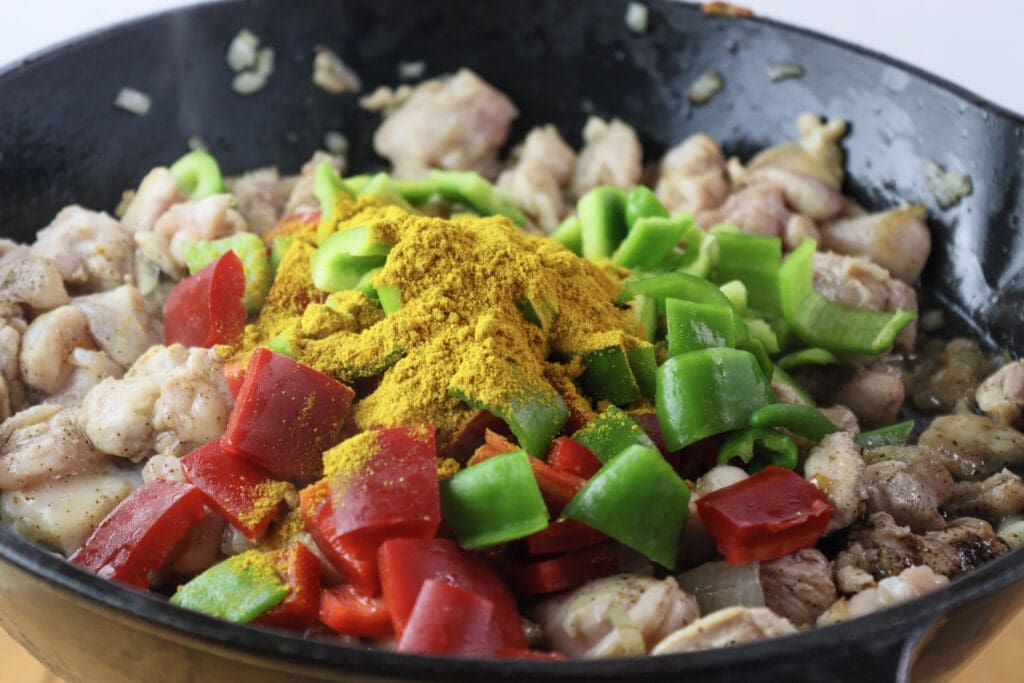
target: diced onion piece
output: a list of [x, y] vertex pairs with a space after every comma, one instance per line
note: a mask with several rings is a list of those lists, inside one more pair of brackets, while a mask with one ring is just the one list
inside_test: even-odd
[[724, 82], [720, 74], [715, 69], [710, 69], [703, 74], [695, 81], [690, 86], [686, 93], [688, 101], [696, 105], [704, 104], [719, 92], [723, 86]]
[[232, 83], [232, 90], [240, 95], [248, 95], [257, 92], [264, 87], [274, 69], [274, 50], [270, 47], [259, 49], [255, 69], [238, 73]]
[[398, 62], [397, 69], [398, 76], [400, 80], [417, 80], [423, 77], [426, 69], [426, 62], [422, 60], [418, 61], [406, 62]]
[[637, 34], [643, 34], [647, 32], [649, 21], [649, 10], [647, 6], [638, 2], [630, 2], [627, 8], [625, 16], [625, 24], [631, 31]]
[[114, 105], [130, 113], [142, 116], [148, 112], [151, 106], [151, 100], [149, 96], [142, 92], [133, 88], [127, 87], [123, 87], [119, 92], [115, 100]]
[[325, 133], [324, 140], [324, 146], [327, 151], [335, 155], [341, 156], [347, 153], [349, 146], [349, 142], [346, 136], [338, 131], [330, 130]]
[[733, 606], [752, 607], [765, 607], [763, 590], [760, 581], [759, 562], [753, 562], [733, 565], [725, 562], [710, 562], [676, 576], [681, 588], [695, 596], [700, 607], [701, 614], [709, 614], [720, 609]]
[[772, 81], [778, 81], [790, 78], [799, 78], [803, 76], [804, 70], [801, 65], [793, 63], [785, 63], [783, 64], [774, 64], [769, 66], [767, 70], [767, 74]]
[[229, 46], [226, 57], [227, 62], [231, 69], [236, 72], [252, 68], [256, 65], [259, 40], [249, 29], [242, 29], [234, 38]]
[[973, 188], [970, 176], [949, 171], [934, 161], [929, 161], [925, 169], [925, 185], [938, 202], [941, 208], [947, 209], [959, 203], [962, 198], [971, 194]]
[[329, 48], [319, 47], [316, 52], [314, 60], [314, 69], [312, 79], [313, 83], [328, 93], [337, 95], [347, 92], [358, 92], [361, 88], [361, 82], [357, 74], [349, 67]]
[[1013, 516], [1002, 521], [999, 525], [996, 534], [1012, 548], [1016, 548], [1024, 545], [1024, 518], [1017, 516]]

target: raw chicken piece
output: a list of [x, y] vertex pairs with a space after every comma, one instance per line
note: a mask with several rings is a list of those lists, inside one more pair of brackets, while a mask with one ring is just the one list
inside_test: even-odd
[[27, 247], [19, 246], [0, 257], [0, 299], [15, 303], [25, 304], [36, 312], [46, 311], [68, 303], [69, 297], [58, 269], [52, 261], [31, 255], [31, 250]]
[[697, 480], [689, 501], [689, 515], [680, 544], [680, 557], [684, 567], [692, 567], [711, 560], [717, 552], [715, 541], [708, 532], [701, 519], [695, 503], [699, 497], [741, 481], [749, 476], [742, 468], [728, 465], [720, 465], [712, 468]]
[[518, 114], [518, 110], [508, 98], [468, 69], [461, 69], [453, 76], [445, 80], [430, 80], [418, 85], [405, 101], [385, 119], [374, 135], [374, 149], [393, 164], [395, 175], [401, 177], [417, 176], [432, 168], [474, 170], [490, 176], [495, 166], [496, 153], [506, 139], [511, 122]]
[[146, 312], [145, 303], [139, 291], [132, 285], [124, 285], [113, 290], [73, 299], [71, 304], [84, 313], [92, 337], [96, 343], [111, 359], [125, 367], [129, 366], [147, 349], [161, 341], [162, 333], [159, 322]]
[[184, 256], [184, 245], [191, 242], [212, 240], [247, 231], [247, 227], [241, 215], [233, 209], [235, 199], [229, 194], [217, 194], [199, 200], [177, 203], [166, 210], [157, 220], [151, 231], [140, 231], [135, 234], [136, 243], [146, 256], [166, 272], [179, 278], [187, 274]]
[[281, 178], [276, 167], [255, 169], [236, 178], [228, 178], [225, 182], [227, 189], [234, 197], [238, 211], [252, 231], [261, 234], [273, 227], [281, 217], [292, 188], [293, 182]]
[[173, 205], [186, 199], [181, 192], [177, 179], [166, 167], [156, 167], [145, 176], [129, 202], [121, 219], [121, 224], [131, 233], [142, 231], [151, 231], [160, 217]]
[[72, 369], [71, 373], [58, 391], [46, 398], [48, 403], [56, 403], [67, 406], [75, 406], [81, 403], [87, 393], [106, 378], [120, 378], [124, 372], [124, 368], [110, 358], [104, 351], [81, 348], [74, 348], [67, 360]]
[[147, 460], [141, 471], [141, 475], [145, 483], [157, 480], [162, 480], [183, 482], [186, 481], [181, 465], [181, 458], [176, 456], [158, 453]]
[[821, 244], [823, 248], [842, 254], [865, 257], [889, 271], [894, 276], [907, 283], [913, 283], [918, 280], [930, 253], [931, 243], [930, 233], [924, 221], [926, 206], [919, 204], [881, 212], [840, 219], [821, 227]]
[[835, 600], [837, 593], [832, 579], [829, 561], [819, 550], [807, 547], [778, 559], [760, 563], [760, 580], [764, 594], [765, 605], [778, 615], [799, 626], [811, 625]]
[[768, 185], [778, 188], [782, 193], [785, 203], [794, 213], [803, 215], [815, 221], [827, 220], [836, 216], [842, 211], [845, 205], [844, 197], [829, 185], [813, 177], [778, 168], [764, 167], [750, 172], [746, 179], [749, 185]]
[[5, 299], [0, 299], [0, 422], [27, 406], [26, 391], [21, 379], [20, 360], [21, 339], [27, 327], [21, 307], [17, 304]]
[[844, 176], [843, 165], [843, 154], [838, 142], [846, 133], [847, 125], [845, 121], [830, 118], [824, 125], [818, 116], [812, 113], [802, 113], [797, 120], [797, 128], [801, 138], [800, 142], [781, 145], [763, 150], [750, 161], [747, 168], [752, 172], [762, 168], [777, 168], [817, 179], [835, 190], [840, 190]]
[[949, 472], [957, 479], [979, 480], [995, 474], [1005, 467], [1024, 464], [1024, 434], [1010, 427], [986, 417], [972, 414], [958, 414], [937, 417], [919, 439], [919, 444], [933, 449]]
[[309, 211], [320, 211], [320, 205], [313, 192], [316, 168], [323, 162], [327, 162], [335, 172], [340, 175], [344, 172], [346, 165], [346, 160], [343, 156], [330, 154], [323, 151], [316, 151], [312, 156], [303, 166], [299, 174], [289, 179], [292, 185], [282, 216]]
[[1004, 469], [981, 481], [965, 481], [955, 483], [951, 497], [943, 504], [943, 509], [952, 516], [972, 516], [995, 522], [1024, 512], [1024, 481], [1016, 474]]
[[565, 193], [576, 163], [576, 154], [564, 141], [554, 126], [549, 125], [533, 129], [526, 138], [515, 165], [501, 173], [496, 185], [508, 194], [538, 226], [548, 231], [554, 228], [567, 213], [569, 209]]
[[856, 434], [861, 431], [857, 417], [852, 410], [841, 404], [818, 409], [838, 430]]
[[782, 239], [785, 250], [790, 251], [794, 250], [802, 244], [805, 239], [813, 239], [820, 242], [820, 232], [815, 221], [808, 217], [798, 214], [794, 214], [790, 216], [783, 229]]
[[864, 460], [867, 464], [864, 475], [867, 492], [867, 514], [878, 512], [887, 512], [899, 526], [908, 526], [915, 534], [945, 528], [946, 522], [939, 510], [948, 500], [954, 489], [954, 482], [936, 455], [930, 450], [921, 446], [900, 447], [883, 447], [864, 453]]
[[634, 129], [616, 118], [609, 122], [596, 117], [589, 117], [583, 129], [584, 145], [579, 155], [572, 182], [572, 192], [577, 197], [598, 186], [606, 185], [629, 189], [639, 183], [642, 169], [642, 147]]
[[661, 655], [720, 648], [758, 640], [792, 634], [798, 632], [792, 623], [767, 608], [731, 607], [714, 612], [671, 634], [658, 643], [651, 651], [651, 655]]
[[66, 409], [59, 405], [41, 404], [22, 411], [0, 424], [0, 490], [9, 491], [33, 487], [58, 478], [68, 478], [79, 473], [95, 469], [97, 465], [106, 461], [105, 456], [98, 452], [77, 424], [79, 412], [73, 408]]
[[59, 212], [50, 225], [39, 232], [31, 249], [33, 256], [50, 259], [56, 266], [64, 281], [76, 291], [88, 293], [103, 291], [125, 283], [133, 275], [135, 246], [132, 236], [120, 223], [105, 213], [93, 212], [78, 206], [69, 206]]
[[53, 394], [63, 387], [75, 368], [70, 361], [71, 354], [76, 348], [95, 349], [95, 343], [90, 333], [88, 320], [82, 310], [70, 305], [65, 305], [43, 314], [34, 319], [24, 332], [19, 360], [22, 380], [30, 387], [45, 395]]
[[718, 207], [725, 201], [730, 191], [725, 159], [717, 143], [706, 134], [694, 134], [667, 152], [661, 162], [656, 190], [657, 196], [670, 211], [685, 210], [693, 213]]
[[535, 607], [534, 616], [543, 629], [545, 644], [571, 657], [596, 658], [642, 654], [667, 635], [698, 618], [697, 600], [680, 589], [674, 578], [668, 577], [662, 580], [629, 574], [620, 574], [590, 582], [570, 592], [547, 598]]
[[785, 202], [782, 190], [775, 185], [760, 184], [747, 187], [729, 196], [722, 205], [714, 209], [701, 211], [696, 214], [696, 221], [703, 228], [708, 229], [715, 225], [722, 223], [734, 224], [747, 234], [777, 237], [781, 235], [792, 214]]
[[835, 510], [824, 533], [829, 534], [847, 527], [861, 516], [867, 493], [864, 482], [865, 463], [851, 433], [837, 432], [827, 436], [813, 448], [804, 463], [804, 476], [819, 489]]
[[1007, 425], [1011, 425], [1019, 421], [1024, 407], [1024, 361], [1015, 361], [1005, 365], [987, 378], [978, 386], [975, 396], [979, 408], [989, 416]]
[[818, 620], [819, 626], [836, 623], [861, 616], [910, 600], [947, 585], [949, 581], [947, 577], [935, 573], [929, 566], [913, 566], [904, 570], [897, 576], [893, 576], [880, 580], [876, 586], [867, 588], [848, 599], [842, 597], [826, 611]]

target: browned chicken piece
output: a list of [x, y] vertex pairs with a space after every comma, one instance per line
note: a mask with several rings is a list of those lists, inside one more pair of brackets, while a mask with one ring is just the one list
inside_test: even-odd
[[865, 464], [851, 433], [837, 432], [827, 436], [811, 450], [804, 464], [804, 477], [819, 489], [835, 510], [824, 533], [829, 534], [847, 527], [862, 515], [866, 493], [864, 481]]
[[135, 243], [129, 231], [107, 214], [87, 210], [79, 206], [69, 206], [60, 211], [49, 226], [39, 232], [31, 249], [32, 255], [51, 260], [56, 266], [66, 284], [79, 293], [100, 292], [123, 284], [132, 276], [134, 265]]
[[834, 573], [835, 577], [835, 585], [839, 592], [846, 595], [854, 594], [875, 586], [876, 582], [872, 574], [858, 567], [848, 565], [837, 569]]
[[621, 574], [592, 581], [574, 590], [544, 599], [536, 605], [531, 616], [542, 626], [544, 644], [571, 657], [599, 658], [643, 654], [669, 634], [697, 619], [699, 615], [696, 598], [680, 589], [674, 577], [659, 579], [629, 574]]
[[274, 226], [282, 216], [284, 208], [288, 200], [294, 181], [281, 177], [276, 167], [268, 167], [254, 170], [237, 177], [224, 179], [228, 190], [235, 198], [237, 210], [244, 219], [250, 230], [259, 234], [266, 232]]
[[508, 194], [531, 219], [538, 226], [546, 231], [553, 229], [569, 211], [570, 207], [566, 193], [576, 162], [576, 154], [564, 141], [554, 126], [546, 125], [532, 130], [527, 136], [520, 150], [515, 164], [501, 173], [496, 185]]
[[866, 511], [869, 515], [878, 512], [888, 513], [898, 525], [909, 527], [915, 534], [945, 528], [946, 522], [939, 509], [948, 501], [954, 490], [953, 479], [935, 454], [928, 448], [921, 446], [905, 446], [901, 447], [883, 447], [864, 453], [865, 468], [865, 483], [867, 491]]
[[594, 187], [607, 185], [628, 189], [639, 183], [642, 171], [642, 149], [638, 136], [632, 127], [617, 119], [608, 122], [596, 117], [589, 117], [583, 129], [584, 145], [579, 154], [572, 182], [572, 194], [578, 198]]
[[947, 585], [949, 581], [947, 577], [935, 573], [929, 566], [915, 566], [903, 570], [899, 575], [886, 578], [878, 582], [877, 586], [870, 586], [850, 598], [841, 598], [828, 609], [817, 621], [818, 625], [826, 625], [836, 623], [868, 614], [899, 603], [905, 602]]
[[943, 504], [943, 509], [952, 516], [969, 516], [978, 517], [994, 523], [1014, 515], [1024, 513], [1024, 482], [1019, 475], [1004, 469], [981, 481], [964, 481], [955, 483], [951, 497]]
[[1024, 361], [1016, 361], [1007, 364], [984, 380], [978, 387], [975, 393], [975, 398], [979, 409], [991, 417], [1007, 425], [1012, 425], [1018, 422], [1024, 409]]
[[698, 212], [696, 216], [697, 223], [703, 228], [708, 229], [717, 224], [732, 223], [748, 234], [777, 237], [781, 235], [792, 214], [785, 203], [782, 189], [773, 185], [761, 184], [747, 187], [730, 195], [722, 205], [717, 208]]
[[800, 142], [781, 145], [763, 150], [750, 161], [747, 167], [750, 172], [763, 168], [777, 168], [817, 179], [838, 192], [841, 187], [844, 175], [843, 166], [843, 154], [838, 142], [847, 132], [847, 123], [833, 118], [824, 123], [814, 113], [802, 113], [797, 120], [797, 128], [801, 138]]
[[0, 420], [4, 420], [27, 406], [26, 391], [21, 377], [19, 357], [22, 337], [27, 327], [22, 309], [17, 303], [4, 299], [0, 299]]
[[298, 175], [287, 178], [286, 181], [291, 187], [288, 198], [282, 213], [283, 216], [309, 211], [316, 211], [320, 209], [319, 202], [313, 193], [316, 167], [326, 161], [339, 176], [344, 172], [346, 165], [346, 160], [344, 156], [331, 154], [324, 151], [316, 151], [302, 167]]
[[[814, 287], [828, 300], [844, 306], [890, 312], [900, 309], [917, 312], [918, 304], [915, 290], [903, 281], [892, 277], [887, 270], [863, 258], [839, 255], [831, 252], [819, 251], [814, 254]], [[898, 335], [894, 347], [908, 351], [913, 349], [916, 336], [916, 323], [911, 323]]]
[[925, 205], [919, 204], [876, 213], [841, 219], [821, 226], [821, 244], [823, 248], [842, 254], [865, 257], [886, 269], [894, 276], [907, 283], [913, 283], [918, 280], [926, 262], [931, 248], [930, 232], [924, 220], [926, 209]]
[[972, 414], [957, 414], [937, 417], [919, 439], [919, 444], [931, 448], [938, 456], [948, 471], [958, 480], [981, 480], [998, 472], [1007, 466], [1018, 466], [1024, 463], [1024, 434], [1008, 426], [986, 417]]
[[390, 160], [398, 177], [416, 177], [433, 168], [474, 170], [490, 177], [496, 169], [496, 153], [507, 137], [511, 122], [518, 114], [518, 110], [506, 96], [468, 69], [461, 69], [453, 76], [443, 80], [429, 80], [419, 84], [397, 108], [389, 114], [374, 134], [374, 149], [382, 156]]
[[160, 217], [173, 205], [186, 199], [182, 193], [177, 179], [167, 168], [157, 167], [150, 171], [143, 179], [129, 201], [121, 218], [121, 224], [131, 233], [142, 231], [151, 231]]
[[48, 259], [32, 256], [29, 247], [19, 246], [0, 257], [0, 298], [14, 303], [25, 304], [36, 312], [46, 311], [68, 303], [70, 298], [56, 265]]
[[929, 341], [922, 355], [927, 359], [916, 367], [912, 390], [912, 395], [916, 408], [933, 413], [973, 412], [973, 402], [977, 389], [985, 376], [994, 369], [976, 341], [965, 339], [954, 339], [946, 343]]
[[971, 570], [1005, 553], [1008, 548], [1005, 542], [998, 538], [989, 523], [978, 519], [965, 517], [954, 520], [944, 529], [916, 535], [907, 527], [897, 525], [889, 514], [880, 511], [850, 529], [847, 547], [838, 554], [833, 565], [834, 572], [851, 565], [871, 574], [877, 579], [895, 575], [912, 566], [927, 565], [936, 573], [952, 577]]
[[837, 595], [831, 572], [830, 563], [818, 549], [806, 548], [774, 560], [760, 563], [760, 580], [764, 594], [765, 605], [778, 615], [798, 626], [809, 626], [835, 601]]
[[819, 410], [838, 430], [855, 434], [860, 432], [859, 422], [854, 412], [844, 405], [838, 404], [830, 407], [819, 408]]
[[749, 170], [745, 180], [750, 186], [762, 184], [776, 187], [781, 190], [786, 204], [794, 213], [803, 215], [816, 221], [822, 221], [838, 216], [845, 206], [845, 200], [842, 194], [824, 182], [813, 177], [784, 169], [771, 167], [763, 167]]
[[731, 190], [727, 172], [725, 159], [717, 143], [706, 134], [694, 134], [667, 152], [661, 161], [656, 189], [657, 196], [670, 211], [683, 210], [693, 213], [718, 207], [725, 201]]
[[719, 648], [796, 633], [797, 630], [792, 623], [765, 607], [731, 607], [714, 612], [679, 630], [666, 637], [653, 648], [651, 655], [661, 655]]

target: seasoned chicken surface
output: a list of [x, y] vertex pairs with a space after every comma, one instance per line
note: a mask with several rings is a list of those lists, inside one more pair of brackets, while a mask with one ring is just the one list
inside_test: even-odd
[[33, 256], [27, 247], [17, 247], [0, 257], [0, 299], [19, 304], [24, 304], [36, 312], [44, 312], [68, 303], [69, 297], [60, 273], [55, 264], [48, 259]]
[[813, 448], [804, 463], [804, 476], [819, 489], [835, 510], [826, 529], [826, 535], [845, 528], [860, 516], [867, 494], [864, 478], [865, 464], [851, 434], [847, 432], [837, 432], [827, 436]]
[[919, 439], [919, 444], [933, 449], [946, 468], [957, 479], [979, 480], [995, 474], [1007, 466], [1018, 466], [1024, 463], [1024, 434], [988, 417], [971, 414], [956, 414], [937, 417]]
[[117, 221], [105, 213], [90, 211], [78, 206], [70, 206], [59, 212], [50, 225], [39, 232], [31, 249], [33, 256], [50, 259], [56, 266], [66, 284], [75, 291], [83, 293], [98, 292], [123, 284], [131, 278], [134, 265], [135, 244], [131, 234]]
[[243, 217], [233, 208], [235, 201], [230, 194], [217, 194], [202, 199], [177, 203], [169, 207], [156, 221], [151, 231], [139, 231], [134, 234], [136, 242], [145, 255], [165, 271], [180, 278], [187, 274], [184, 253], [185, 244], [198, 241], [214, 240], [248, 230]]
[[147, 313], [144, 300], [138, 290], [133, 285], [124, 285], [113, 290], [73, 299], [71, 304], [84, 314], [89, 331], [97, 346], [113, 360], [125, 367], [129, 366], [145, 351], [162, 340], [162, 327], [159, 321]]
[[764, 594], [765, 605], [776, 614], [799, 626], [811, 625], [835, 600], [837, 594], [828, 559], [816, 548], [806, 548], [774, 560], [760, 563], [760, 580]]
[[946, 522], [939, 510], [954, 492], [953, 479], [935, 454], [926, 447], [917, 446], [883, 447], [863, 454], [867, 465], [864, 476], [867, 493], [866, 513], [887, 512], [899, 526], [908, 526], [915, 534], [945, 528]]
[[1004, 519], [1024, 512], [1024, 480], [1018, 475], [1005, 468], [981, 481], [963, 481], [955, 483], [950, 496], [942, 506], [949, 515], [978, 517], [994, 523]]
[[294, 182], [281, 177], [276, 167], [255, 169], [236, 178], [226, 178], [225, 184], [229, 192], [234, 196], [237, 208], [250, 230], [259, 234], [266, 232], [275, 225], [282, 216]]
[[1010, 426], [1018, 422], [1024, 409], [1024, 361], [1016, 361], [1007, 364], [985, 379], [977, 388], [975, 398], [979, 409], [994, 419]]
[[10, 491], [32, 487], [60, 478], [66, 478], [82, 472], [94, 470], [98, 465], [107, 461], [106, 457], [95, 448], [78, 424], [79, 410], [52, 404], [41, 404], [22, 411], [0, 424], [0, 491]]
[[819, 617], [817, 624], [824, 625], [835, 623], [871, 613], [890, 606], [910, 600], [947, 585], [949, 581], [947, 577], [935, 573], [929, 566], [914, 566], [903, 570], [900, 574], [883, 579], [874, 586], [867, 587], [850, 598], [841, 598]]
[[931, 246], [930, 232], [924, 221], [926, 206], [919, 204], [881, 212], [842, 218], [821, 227], [821, 247], [841, 254], [868, 258], [905, 283], [912, 284], [918, 280], [926, 262]]
[[177, 179], [167, 168], [157, 167], [150, 171], [143, 179], [135, 193], [131, 196], [120, 222], [131, 234], [141, 231], [152, 231], [158, 220], [171, 206], [186, 199], [182, 193]]
[[752, 608], [742, 607], [731, 607], [714, 612], [671, 634], [658, 643], [651, 652], [652, 656], [718, 648], [796, 633], [797, 630], [792, 623], [765, 607]]

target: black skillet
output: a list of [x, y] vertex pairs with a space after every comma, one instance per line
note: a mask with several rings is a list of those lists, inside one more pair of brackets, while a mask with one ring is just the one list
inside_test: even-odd
[[[838, 41], [764, 20], [706, 16], [697, 7], [651, 0], [649, 30], [638, 36], [624, 26], [625, 1], [480, 1], [433, 3], [396, 0], [237, 0], [175, 11], [85, 37], [28, 59], [0, 73], [0, 228], [6, 236], [27, 240], [68, 202], [110, 211], [148, 169], [179, 157], [191, 135], [201, 137], [230, 173], [271, 163], [293, 172], [331, 129], [343, 130], [352, 142], [350, 169], [381, 167], [369, 137], [379, 119], [359, 109], [353, 96], [330, 97], [309, 83], [314, 46], [329, 45], [359, 72], [368, 87], [396, 82], [396, 62], [425, 60], [429, 76], [470, 66], [507, 93], [522, 110], [513, 139], [535, 124], [553, 121], [575, 143], [588, 111], [621, 118], [638, 127], [650, 158], [692, 132], [705, 131], [740, 156], [795, 136], [794, 119], [804, 109], [848, 120], [846, 190], [873, 208], [920, 201], [929, 205], [935, 245], [924, 284], [985, 339], [1020, 353], [1024, 340], [1019, 324], [1024, 295], [1021, 176], [1024, 165], [1024, 120], [916, 69]], [[155, 597], [122, 588], [79, 571], [2, 529], [0, 536], [0, 625], [68, 681], [445, 680], [619, 681], [632, 680], [854, 681], [932, 679], [947, 676], [1024, 603], [1024, 554], [1012, 553], [920, 600], [835, 627], [729, 649], [662, 658], [560, 663], [472, 661], [392, 655], [240, 627], [176, 609]], [[232, 94], [225, 52], [232, 37], [246, 26], [278, 51], [276, 69], [266, 89], [248, 98]], [[974, 192], [951, 211], [940, 210], [922, 181], [928, 160], [973, 177]], [[704, 106], [690, 106], [683, 93], [709, 67], [723, 74], [725, 88]], [[140, 118], [111, 105], [124, 85], [150, 94], [153, 108]], [[795, 62], [805, 67], [803, 78], [774, 83], [765, 75], [768, 65]]]

